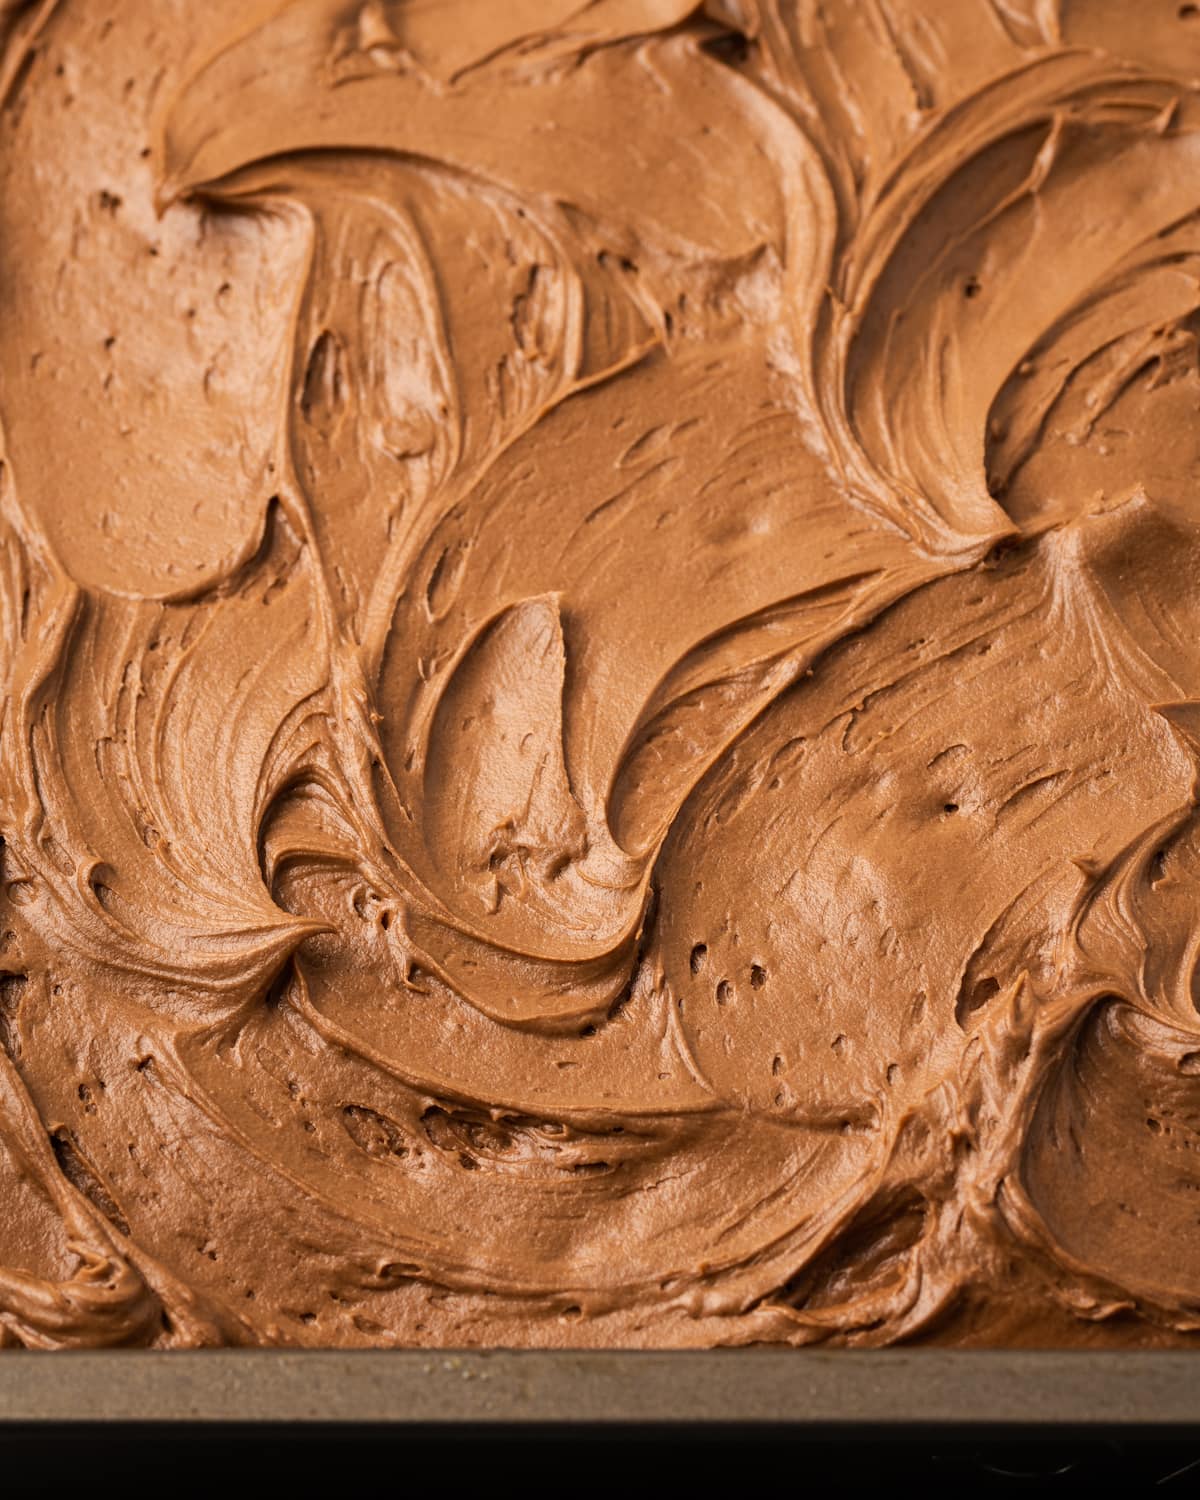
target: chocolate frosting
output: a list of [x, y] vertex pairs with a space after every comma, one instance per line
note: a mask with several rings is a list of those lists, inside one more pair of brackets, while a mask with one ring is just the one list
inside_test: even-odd
[[1200, 1325], [1200, 360], [1200, 8], [1165, 0], [156, 0], [0, 2], [0, 688], [0, 1341], [42, 1347], [148, 1344], [715, 1345], [760, 1342], [1154, 1345], [1187, 1342]]

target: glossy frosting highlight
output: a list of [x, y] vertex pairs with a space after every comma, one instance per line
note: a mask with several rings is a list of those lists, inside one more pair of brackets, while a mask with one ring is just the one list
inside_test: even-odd
[[107, 14], [69, 0], [0, 4], [0, 832], [0, 1341], [42, 1347], [160, 1344], [705, 1346], [755, 1343], [1188, 1344], [1200, 1325], [1200, 587], [1200, 21], [1193, 6], [1108, 0], [364, 0], [136, 1]]

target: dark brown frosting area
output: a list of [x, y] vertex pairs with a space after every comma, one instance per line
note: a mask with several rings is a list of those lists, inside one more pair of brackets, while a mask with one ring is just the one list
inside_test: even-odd
[[1200, 1326], [1200, 351], [1200, 18], [1170, 0], [296, 0], [285, 4], [0, 2], [0, 1341], [39, 1347], [237, 1343], [703, 1346], [754, 1343], [1187, 1344]]

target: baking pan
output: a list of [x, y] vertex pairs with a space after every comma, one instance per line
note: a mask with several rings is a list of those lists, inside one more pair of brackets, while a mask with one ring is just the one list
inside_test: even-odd
[[411, 1428], [552, 1426], [559, 1424], [770, 1426], [813, 1431], [859, 1428], [898, 1433], [915, 1428], [1200, 1431], [1200, 1367], [1190, 1352], [820, 1351], [753, 1349], [703, 1352], [260, 1351], [0, 1353], [0, 1424], [87, 1422], [396, 1424]]
[[60, 1494], [67, 1473], [118, 1478], [121, 1495], [215, 1495], [232, 1482], [243, 1493], [306, 1495], [405, 1493], [434, 1473], [441, 1491], [468, 1493], [482, 1484], [489, 1496], [743, 1494], [771, 1474], [787, 1493], [839, 1494], [907, 1490], [973, 1494], [1092, 1493], [1098, 1486], [1192, 1492], [1200, 1475], [1200, 1387], [1192, 1354], [1151, 1352], [1085, 1353], [895, 1350], [876, 1352], [757, 1349], [709, 1352], [235, 1351], [0, 1354], [0, 1481], [4, 1494]]

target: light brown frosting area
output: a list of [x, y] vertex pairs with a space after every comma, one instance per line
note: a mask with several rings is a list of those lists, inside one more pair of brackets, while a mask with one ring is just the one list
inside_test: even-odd
[[1200, 9], [1161, 0], [151, 0], [0, 0], [0, 1341], [39, 1347], [160, 1344], [704, 1346], [755, 1343], [1186, 1344], [1200, 1325]]

